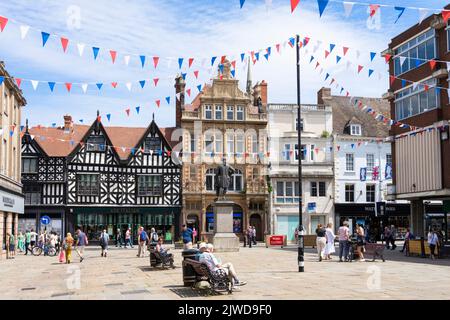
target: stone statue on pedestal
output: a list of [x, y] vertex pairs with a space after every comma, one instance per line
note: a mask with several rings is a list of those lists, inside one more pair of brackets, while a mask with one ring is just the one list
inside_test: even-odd
[[218, 166], [215, 171], [215, 191], [216, 189], [217, 200], [225, 200], [225, 195], [227, 192], [230, 185], [231, 180], [232, 176], [235, 172], [235, 170], [230, 166], [226, 164], [226, 160], [227, 159], [223, 158], [223, 164]]

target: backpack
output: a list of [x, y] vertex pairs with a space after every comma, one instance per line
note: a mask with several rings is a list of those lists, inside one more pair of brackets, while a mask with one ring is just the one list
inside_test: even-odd
[[140, 240], [142, 241], [146, 241], [147, 239], [147, 233], [144, 231], [142, 231], [140, 235]]
[[152, 232], [152, 241], [157, 242], [158, 240], [158, 235], [155, 231], [153, 234]]

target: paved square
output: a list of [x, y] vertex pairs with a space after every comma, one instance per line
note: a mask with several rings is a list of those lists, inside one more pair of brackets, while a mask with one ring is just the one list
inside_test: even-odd
[[[450, 260], [432, 260], [421, 258], [406, 257], [398, 251], [387, 253], [387, 261], [339, 263], [336, 257], [331, 261], [317, 262], [314, 249], [307, 249], [305, 256], [305, 273], [297, 273], [297, 254], [296, 247], [292, 246], [285, 248], [265, 248], [261, 243], [258, 247], [248, 248], [241, 248], [239, 253], [216, 253], [223, 261], [232, 261], [241, 279], [248, 281], [246, 286], [241, 287], [242, 291], [227, 295], [208, 296], [207, 299], [372, 299], [447, 299], [450, 286]], [[144, 258], [136, 258], [137, 249], [110, 249], [108, 258], [101, 258], [99, 247], [89, 247], [85, 252], [85, 260], [80, 264], [77, 254], [73, 253], [73, 263], [69, 265], [59, 263], [57, 257], [39, 257], [19, 255], [13, 260], [0, 259], [0, 299], [170, 299], [204, 299], [199, 293], [183, 286], [181, 263], [181, 250], [173, 250], [177, 268], [168, 270], [150, 268], [148, 255]], [[78, 274], [80, 281], [77, 289]]]

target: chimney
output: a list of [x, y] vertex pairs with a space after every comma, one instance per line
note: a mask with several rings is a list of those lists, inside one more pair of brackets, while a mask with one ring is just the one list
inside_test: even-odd
[[64, 115], [64, 131], [68, 132], [69, 131], [72, 129], [73, 125], [72, 119], [71, 115]]
[[317, 92], [317, 104], [322, 105], [324, 105], [328, 103], [331, 99], [331, 88], [327, 88], [323, 87]]
[[181, 125], [182, 111], [184, 111], [185, 103], [185, 88], [186, 84], [182, 76], [178, 75], [175, 80], [175, 84], [176, 100], [176, 127], [180, 129]]

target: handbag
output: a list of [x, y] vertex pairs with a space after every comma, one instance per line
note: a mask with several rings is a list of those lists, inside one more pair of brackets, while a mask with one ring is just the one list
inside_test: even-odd
[[59, 256], [59, 262], [62, 263], [64, 262], [65, 256], [64, 251], [61, 250]]

